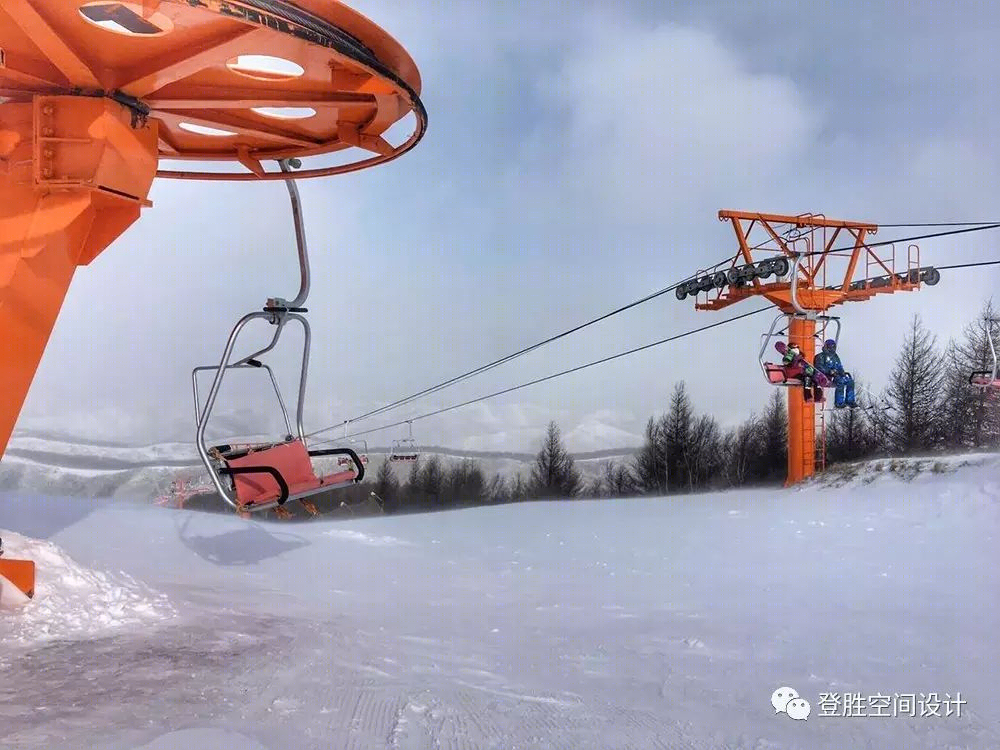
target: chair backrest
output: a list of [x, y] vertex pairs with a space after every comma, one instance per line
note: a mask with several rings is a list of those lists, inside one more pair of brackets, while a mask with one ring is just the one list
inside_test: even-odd
[[787, 382], [787, 378], [782, 367], [769, 363], [765, 363], [765, 369], [769, 382], [773, 384], [781, 384]]
[[[308, 452], [301, 440], [298, 439], [255, 452], [227, 462], [231, 468], [251, 467], [273, 467], [280, 473], [291, 490], [296, 486], [310, 485], [318, 483]], [[255, 473], [251, 474], [238, 474], [233, 477], [237, 498], [243, 505], [262, 500], [274, 499], [280, 495], [280, 489], [275, 479], [268, 473]]]

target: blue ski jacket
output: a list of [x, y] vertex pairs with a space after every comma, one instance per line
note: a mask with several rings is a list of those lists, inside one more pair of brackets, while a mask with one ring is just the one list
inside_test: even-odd
[[820, 371], [829, 376], [844, 375], [844, 368], [838, 355], [834, 352], [830, 352], [823, 350], [815, 357], [814, 366]]

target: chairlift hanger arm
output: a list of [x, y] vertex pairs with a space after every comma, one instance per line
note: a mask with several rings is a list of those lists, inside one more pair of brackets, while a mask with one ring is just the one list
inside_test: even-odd
[[992, 332], [992, 321], [990, 321], [989, 326], [990, 330], [989, 330], [987, 338], [989, 344], [993, 363], [992, 374], [992, 378], [995, 382], [997, 378], [998, 362], [997, 352], [994, 344]]
[[[311, 329], [308, 321], [301, 313], [310, 289], [310, 273], [301, 202], [295, 181], [289, 178], [286, 182], [293, 213], [300, 274], [300, 289], [295, 299], [271, 298], [263, 310], [250, 313], [239, 320], [229, 336], [220, 364], [214, 366], [194, 368], [192, 376], [197, 424], [197, 448], [216, 489], [229, 505], [242, 512], [261, 512], [283, 505], [290, 500], [302, 500], [316, 494], [353, 485], [363, 480], [365, 473], [364, 463], [355, 451], [347, 447], [309, 451], [304, 426], [304, 408], [311, 348]], [[205, 444], [205, 431], [218, 396], [221, 383], [227, 371], [246, 367], [261, 368], [269, 373], [288, 432], [285, 440], [259, 447], [255, 456], [248, 460], [249, 451], [221, 455], [215, 450], [211, 456]], [[295, 420], [298, 439], [291, 439], [292, 429], [286, 407], [272, 369], [258, 359], [275, 349], [289, 321], [301, 323], [303, 330], [303, 343]], [[267, 346], [232, 362], [236, 341], [247, 325], [258, 318], [276, 327]], [[347, 456], [356, 469], [325, 477], [318, 476], [311, 459], [326, 456]], [[225, 486], [222, 478], [256, 473], [270, 475], [276, 483], [271, 489], [233, 480], [231, 489]], [[198, 391], [198, 372], [215, 371], [215, 378], [202, 408]], [[280, 161], [280, 168], [286, 173], [296, 166], [292, 161]]]
[[[300, 288], [298, 294], [286, 307], [301, 310], [310, 292], [311, 277], [301, 200], [298, 188], [294, 179], [286, 179], [285, 182], [291, 203], [295, 230], [297, 250], [300, 272]], [[291, 160], [284, 159], [279, 161], [280, 170], [287, 174], [302, 165], [298, 159]]]
[[[263, 348], [255, 352], [244, 357], [233, 364], [232, 367], [248, 365], [256, 367], [261, 365], [259, 358], [265, 354], [273, 350], [277, 344], [281, 333], [286, 321], [283, 316], [273, 323], [275, 326], [275, 331], [269, 344]], [[263, 312], [267, 313], [274, 312], [265, 308]], [[257, 362], [256, 366], [251, 363]]]
[[[259, 362], [248, 361], [243, 364], [231, 364], [228, 369], [261, 369], [267, 372], [278, 402], [288, 435], [293, 432], [288, 417], [287, 409], [274, 373], [270, 366]], [[195, 419], [197, 425], [202, 419], [202, 410], [198, 385], [198, 373], [208, 371], [218, 371], [219, 365], [197, 366], [192, 372], [192, 383], [195, 411]]]

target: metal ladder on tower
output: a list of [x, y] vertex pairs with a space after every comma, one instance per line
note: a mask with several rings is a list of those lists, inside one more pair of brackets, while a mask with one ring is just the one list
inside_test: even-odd
[[826, 417], [825, 419], [826, 410], [821, 406], [815, 410], [815, 424], [814, 428], [815, 432], [815, 471], [820, 472], [825, 471], [826, 467]]
[[802, 423], [802, 433], [801, 438], [804, 445], [814, 445], [814, 449], [811, 453], [807, 450], [802, 457], [802, 469], [805, 476], [810, 476], [814, 473], [824, 471], [826, 467], [826, 425], [824, 404], [813, 404], [813, 419], [805, 418]]

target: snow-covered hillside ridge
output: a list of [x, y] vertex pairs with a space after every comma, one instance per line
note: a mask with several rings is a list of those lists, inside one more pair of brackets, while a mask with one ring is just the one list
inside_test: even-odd
[[[208, 481], [193, 444], [175, 442], [138, 446], [80, 442], [40, 432], [14, 434], [0, 465], [0, 491], [17, 491], [81, 497], [156, 497], [166, 492], [172, 482], [178, 479], [197, 482]], [[1000, 469], [1000, 457], [996, 454], [973, 453], [969, 454], [874, 459], [834, 465], [808, 483], [823, 486], [842, 486], [848, 484], [867, 484], [889, 478], [910, 480], [927, 473], [948, 473], [962, 467], [996, 463]], [[433, 447], [420, 453], [424, 461], [436, 456], [446, 468], [465, 459], [474, 460], [488, 477], [498, 474], [506, 479], [530, 476], [535, 456], [529, 454], [464, 451]], [[631, 464], [634, 448], [573, 455], [586, 485], [602, 475], [608, 461]], [[369, 469], [374, 472], [387, 455], [387, 448], [369, 450]], [[395, 467], [398, 479], [404, 480], [412, 464], [402, 463]]]
[[897, 481], [909, 482], [926, 475], [950, 474], [966, 467], [993, 467], [997, 469], [997, 476], [1000, 480], [1000, 455], [993, 453], [971, 453], [965, 454], [898, 457], [865, 460], [832, 465], [799, 488], [806, 489], [814, 486], [831, 487], [859, 486]]
[[[164, 491], [176, 479], [197, 480], [204, 472], [193, 443], [166, 443], [141, 446], [130, 446], [81, 442], [35, 432], [14, 434], [0, 463], [0, 491], [20, 491], [84, 497], [152, 497]], [[434, 446], [420, 453], [424, 461], [436, 455], [445, 467], [466, 459], [474, 460], [488, 477], [498, 474], [508, 480], [520, 474], [527, 479], [535, 456], [528, 454], [458, 451]], [[577, 466], [586, 482], [601, 475], [607, 462], [625, 460], [631, 457], [632, 449], [574, 455]], [[369, 451], [369, 466], [373, 472], [386, 457], [387, 448]], [[405, 479], [411, 465], [403, 463], [395, 468], [400, 479]]]

